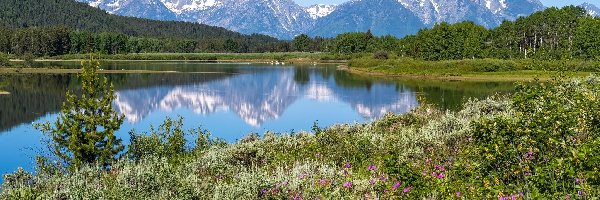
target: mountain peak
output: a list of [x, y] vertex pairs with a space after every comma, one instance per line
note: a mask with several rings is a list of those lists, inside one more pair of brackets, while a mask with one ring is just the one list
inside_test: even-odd
[[587, 12], [589, 15], [594, 16], [600, 16], [600, 8], [599, 8], [593, 4], [585, 2], [586, 3], [581, 4], [580, 7], [584, 8]]
[[328, 15], [332, 13], [336, 9], [336, 5], [319, 4], [315, 4], [306, 8], [306, 12], [310, 15], [311, 18], [316, 19], [327, 16]]

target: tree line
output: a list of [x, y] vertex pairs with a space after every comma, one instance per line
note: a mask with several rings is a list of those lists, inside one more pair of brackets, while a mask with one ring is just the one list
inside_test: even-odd
[[429, 29], [420, 30], [417, 34], [398, 39], [391, 36], [374, 37], [370, 32], [362, 33], [348, 33], [339, 35], [334, 39], [331, 51], [338, 53], [372, 53], [378, 51], [394, 52], [400, 56], [404, 56], [427, 60], [446, 60], [488, 58], [511, 59], [529, 59], [527, 58], [550, 60], [561, 59], [565, 57], [583, 59], [600, 59], [600, 19], [587, 15], [583, 8], [572, 6], [560, 8], [551, 8], [535, 13], [528, 17], [522, 17], [513, 22], [505, 21], [497, 28], [489, 29], [471, 22], [465, 22], [454, 24], [440, 23]]
[[194, 39], [162, 38], [163, 39], [131, 36], [121, 33], [106, 32], [96, 33], [88, 31], [75, 31], [65, 27], [32, 27], [33, 28], [7, 29], [0, 29], [0, 52], [19, 55], [32, 54], [36, 56], [54, 56], [68, 54], [98, 53], [107, 54], [150, 53], [178, 53], [211, 52], [247, 53], [262, 52], [286, 52], [291, 50], [289, 42], [276, 40], [272, 40], [267, 37], [259, 35], [252, 35], [245, 38], [211, 38], [192, 40]]

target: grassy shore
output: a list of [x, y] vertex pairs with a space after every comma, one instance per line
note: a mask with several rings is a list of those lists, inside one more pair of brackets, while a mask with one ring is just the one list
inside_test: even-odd
[[[100, 59], [105, 60], [133, 60], [137, 61], [150, 60], [188, 61], [201, 61], [224, 62], [272, 62], [274, 61], [292, 63], [338, 63], [345, 62], [349, 59], [358, 55], [349, 55], [326, 53], [314, 53], [292, 52], [287, 53], [281, 52], [283, 53], [150, 53], [128, 54], [104, 55], [100, 55]], [[65, 55], [53, 57], [45, 57], [44, 60], [75, 60], [86, 59], [90, 56], [86, 54], [76, 54], [74, 55]]]
[[340, 67], [352, 73], [375, 76], [395, 77], [413, 79], [421, 79], [425, 78], [430, 79], [455, 80], [486, 81], [513, 81], [530, 80], [535, 78], [546, 79], [562, 74], [566, 76], [577, 77], [588, 76], [592, 73], [600, 72], [600, 62], [575, 60], [569, 61], [549, 61], [527, 60], [509, 60], [487, 59], [454, 60], [446, 61], [425, 61], [408, 58], [382, 59], [376, 59], [368, 57], [351, 59], [346, 67]]
[[[82, 69], [67, 69], [45, 68], [0, 68], [0, 74], [74, 74], [81, 73]], [[104, 74], [146, 74], [169, 73], [180, 73], [175, 71], [165, 71], [143, 70], [101, 70], [97, 73]]]
[[53, 162], [41, 162], [35, 175], [22, 170], [4, 177], [0, 199], [571, 199], [594, 199], [600, 195], [600, 126], [600, 79], [595, 77], [582, 79], [536, 82], [519, 85], [512, 96], [468, 101], [460, 111], [443, 111], [424, 105], [404, 115], [389, 115], [370, 123], [339, 125], [327, 128], [314, 127], [312, 132], [279, 134], [266, 133], [262, 136], [252, 134], [232, 145], [210, 139], [208, 134], [192, 130], [188, 133], [198, 135], [195, 146], [176, 146], [190, 143], [172, 143], [182, 138], [180, 125], [169, 125], [150, 133], [131, 133], [136, 138], [125, 155], [108, 170], [104, 167], [88, 166], [70, 172]]

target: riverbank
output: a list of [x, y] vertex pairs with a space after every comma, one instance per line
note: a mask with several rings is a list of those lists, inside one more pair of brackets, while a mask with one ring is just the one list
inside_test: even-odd
[[232, 144], [210, 139], [208, 133], [189, 131], [199, 137], [193, 148], [179, 148], [169, 141], [182, 136], [176, 121], [175, 129], [157, 130], [154, 136], [132, 132], [140, 141], [129, 147], [125, 157], [113, 164], [109, 171], [102, 167], [88, 166], [70, 173], [51, 162], [40, 166], [35, 175], [21, 170], [5, 177], [0, 199], [24, 199], [74, 197], [89, 199], [99, 198], [116, 199], [371, 199], [565, 199], [572, 197], [579, 199], [592, 199], [600, 194], [597, 163], [600, 158], [600, 128], [596, 125], [600, 119], [600, 78], [590, 77], [585, 79], [527, 83], [518, 86], [515, 93], [508, 97], [497, 97], [468, 101], [460, 111], [443, 111], [424, 105], [404, 115], [389, 115], [370, 123], [338, 125], [327, 128], [314, 127], [312, 132], [283, 134], [267, 133], [261, 136], [253, 134]]
[[[82, 69], [68, 69], [46, 68], [0, 68], [0, 75], [3, 74], [76, 74], [81, 73]], [[180, 73], [175, 71], [165, 71], [143, 70], [101, 70], [96, 73], [105, 74], [147, 74], [170, 73]]]
[[[112, 61], [194, 61], [217, 62], [242, 62], [265, 63], [299, 63], [303, 64], [324, 63], [343, 63], [358, 55], [352, 55], [325, 53], [291, 52], [282, 52], [280, 53], [149, 53], [127, 54], [105, 55], [99, 55], [99, 60]], [[40, 61], [77, 60], [89, 59], [89, 54], [72, 54], [53, 57], [45, 57], [40, 59]]]
[[519, 81], [536, 79], [549, 79], [559, 75], [563, 75], [569, 77], [583, 77], [591, 74], [600, 72], [600, 62], [575, 60], [573, 61], [549, 61], [527, 60], [507, 60], [487, 59], [436, 61], [426, 61], [404, 58], [387, 59], [383, 60], [363, 57], [350, 60], [347, 65], [338, 68], [354, 74], [362, 75], [411, 79], [429, 79], [450, 80], [463, 81], [461, 80], [476, 81]]

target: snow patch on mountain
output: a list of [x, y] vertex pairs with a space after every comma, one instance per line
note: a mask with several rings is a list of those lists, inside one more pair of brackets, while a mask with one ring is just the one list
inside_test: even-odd
[[594, 16], [600, 16], [600, 8], [599, 8], [593, 4], [589, 3], [584, 3], [579, 6], [583, 8], [584, 8], [589, 15]]
[[316, 19], [327, 16], [328, 15], [332, 13], [336, 9], [336, 5], [329, 5], [321, 4], [317, 4], [306, 8], [306, 12], [310, 15], [311, 18]]

